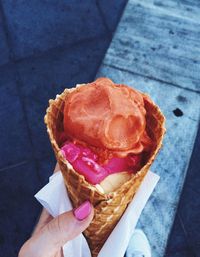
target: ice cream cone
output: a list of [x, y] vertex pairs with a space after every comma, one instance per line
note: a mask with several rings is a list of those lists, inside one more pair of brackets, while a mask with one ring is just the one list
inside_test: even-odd
[[[105, 194], [96, 186], [89, 184], [82, 175], [75, 171], [68, 161], [64, 158], [58, 143], [58, 136], [63, 130], [63, 111], [65, 102], [72, 91], [76, 90], [76, 88], [65, 89], [63, 93], [59, 95], [57, 95], [55, 100], [49, 100], [49, 107], [47, 108], [47, 112], [44, 119], [47, 126], [47, 129], [52, 146], [57, 160], [60, 166], [70, 198], [74, 207], [76, 207], [86, 200], [89, 200], [95, 206], [95, 213], [94, 218], [89, 227], [85, 230], [84, 234], [86, 237], [93, 257], [97, 256], [104, 243], [112, 231], [127, 207], [136, 192], [154, 160], [156, 155], [161, 147], [163, 138], [165, 132], [164, 123], [165, 119], [159, 108], [151, 101], [147, 95], [143, 94], [145, 107], [147, 112], [146, 116], [147, 124], [146, 130], [155, 143], [151, 151], [146, 158], [144, 166], [135, 174], [132, 174], [130, 179], [113, 192]], [[85, 85], [77, 85], [81, 87]]]

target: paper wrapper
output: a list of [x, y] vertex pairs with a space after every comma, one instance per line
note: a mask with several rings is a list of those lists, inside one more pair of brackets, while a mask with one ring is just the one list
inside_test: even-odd
[[[149, 171], [147, 175], [144, 179], [139, 189], [131, 202], [116, 226], [104, 244], [97, 257], [113, 257], [111, 256], [119, 257], [123, 257], [127, 248], [128, 244], [133, 233], [138, 220], [144, 207], [147, 202], [157, 183], [160, 177], [154, 173]], [[53, 217], [55, 217], [63, 213], [72, 209], [72, 205], [69, 198], [66, 190], [65, 185], [61, 172], [58, 172], [50, 178], [50, 182], [38, 192], [35, 196], [38, 201], [42, 204]], [[66, 243], [63, 248], [63, 252], [65, 257], [91, 257], [90, 249], [86, 240], [84, 236], [81, 234], [73, 240]]]
[[58, 144], [58, 137], [59, 133], [63, 132], [63, 111], [65, 102], [71, 92], [85, 85], [78, 85], [78, 88], [66, 89], [61, 95], [57, 95], [55, 100], [50, 100], [45, 118], [45, 122], [47, 126], [47, 131], [57, 160], [61, 169], [70, 199], [72, 202], [73, 207], [76, 207], [86, 200], [88, 200], [94, 205], [94, 218], [90, 225], [84, 233], [87, 239], [93, 257], [97, 256], [104, 243], [125, 211], [148, 171], [156, 156], [156, 155], [161, 147], [163, 138], [165, 131], [164, 124], [165, 118], [158, 107], [147, 95], [143, 94], [145, 108], [146, 110], [146, 129], [148, 134], [154, 142], [154, 145], [149, 153], [145, 158], [145, 163], [141, 169], [131, 176], [130, 180], [129, 180], [116, 190], [107, 194], [103, 194], [97, 187], [88, 183], [83, 176], [76, 172], [63, 156], [60, 148]]

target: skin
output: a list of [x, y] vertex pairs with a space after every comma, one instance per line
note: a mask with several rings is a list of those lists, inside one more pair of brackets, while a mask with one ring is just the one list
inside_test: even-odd
[[[72, 211], [63, 213], [54, 219], [44, 208], [42, 211], [38, 224], [37, 224], [31, 237], [24, 244], [20, 250], [18, 257], [63, 257], [62, 246], [72, 239], [76, 237], [86, 229], [89, 225], [92, 220], [94, 213], [93, 207], [91, 213], [84, 220], [80, 221], [76, 219]], [[57, 163], [54, 173], [60, 169]]]

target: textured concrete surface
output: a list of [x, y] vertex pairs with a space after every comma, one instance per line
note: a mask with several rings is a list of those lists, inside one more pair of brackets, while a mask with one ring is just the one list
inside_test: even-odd
[[0, 16], [0, 40], [1, 38], [0, 43], [0, 54], [1, 52], [0, 61], [0, 65], [7, 63], [9, 60], [9, 49], [7, 43], [6, 37], [3, 29], [3, 20], [1, 14]]
[[183, 16], [178, 16], [175, 9], [173, 13], [165, 7], [156, 8], [156, 5], [150, 4], [148, 0], [138, 1], [135, 0], [130, 2], [125, 14], [122, 19], [118, 27], [118, 32], [119, 36], [113, 41], [111, 46], [108, 50], [108, 54], [109, 58], [104, 59], [104, 64], [113, 65], [120, 69], [124, 69], [145, 77], [152, 78], [178, 86], [195, 90], [199, 92], [199, 87], [200, 75], [199, 70], [200, 62], [199, 55], [200, 51], [199, 44], [200, 33], [199, 26], [199, 18], [187, 19]]
[[39, 0], [29, 1], [2, 0], [4, 15], [9, 33], [10, 37], [9, 37], [14, 53], [16, 59], [27, 56], [27, 55], [38, 54], [49, 49], [65, 45], [67, 47], [86, 38], [94, 38], [104, 34], [106, 30], [103, 24], [96, 5], [95, 1], [90, 0], [84, 1], [79, 0], [73, 1], [43, 1]]
[[16, 76], [13, 66], [7, 65], [0, 69], [0, 89], [1, 93], [0, 110], [0, 117], [1, 121], [0, 132], [1, 136], [0, 137], [0, 154], [1, 158], [0, 165], [0, 169], [6, 168], [7, 166], [15, 164], [31, 158], [32, 156], [32, 151], [24, 115], [23, 108], [19, 94]]
[[[43, 118], [49, 98], [54, 97], [66, 87], [70, 87], [77, 83], [85, 82], [93, 80], [108, 48], [127, 0], [106, 1], [102, 0], [68, 1], [63, 0], [57, 1], [52, 0], [46, 1], [35, 0], [29, 1], [0, 0], [0, 135], [0, 219], [0, 255], [5, 257], [16, 256], [21, 245], [30, 236], [41, 208], [32, 196], [47, 182], [55, 164], [55, 159], [51, 149], [43, 122]], [[199, 256], [200, 231], [199, 216], [199, 172], [200, 168], [198, 159], [200, 142], [196, 139], [196, 144], [188, 170], [187, 177], [166, 253], [167, 257], [182, 257]], [[151, 0], [148, 5], [153, 6], [148, 8], [153, 11], [149, 13], [151, 18], [158, 12], [154, 9], [158, 9], [159, 18], [152, 20], [152, 27], [156, 32], [156, 23], [162, 20], [162, 14], [161, 10], [165, 9], [163, 17], [168, 18], [168, 13], [174, 17], [170, 24], [163, 20], [163, 24], [167, 25], [172, 31], [169, 36], [166, 46], [174, 46], [173, 41], [180, 37], [187, 37], [187, 42], [179, 44], [184, 62], [176, 69], [180, 71], [177, 76], [182, 80], [181, 71], [185, 77], [187, 75], [183, 69], [185, 61], [190, 66], [186, 68], [190, 73], [191, 80], [187, 78], [188, 83], [183, 86], [199, 91], [198, 85], [193, 82], [193, 78], [199, 63], [198, 52], [199, 39], [198, 34], [199, 5], [198, 1], [157, 1]], [[142, 8], [138, 6], [136, 10], [129, 14], [132, 27], [129, 33], [133, 37], [136, 32], [136, 28], [142, 24], [147, 7]], [[167, 83], [177, 83], [173, 78], [166, 79], [167, 72], [160, 66], [158, 74], [164, 75]], [[145, 64], [149, 73], [153, 69], [144, 63], [148, 60], [144, 56], [139, 59], [141, 66]], [[184, 103], [174, 104], [173, 108], [180, 107], [185, 114]], [[177, 54], [178, 49], [169, 47], [168, 51]], [[174, 20], [177, 16], [181, 16], [181, 23], [177, 24]], [[186, 31], [181, 26], [186, 24], [187, 19], [190, 25]], [[145, 74], [141, 74], [141, 83], [147, 81]], [[171, 61], [173, 65], [177, 64], [178, 55]], [[159, 42], [163, 40], [156, 33], [155, 37]], [[142, 0], [140, 5], [147, 5], [146, 1]], [[151, 48], [153, 60], [156, 54]], [[141, 46], [144, 46], [145, 41], [140, 40]], [[172, 34], [175, 24], [176, 34]], [[142, 31], [146, 33], [147, 29], [141, 27]], [[193, 116], [187, 121], [192, 123]], [[155, 59], [152, 63], [156, 63], [160, 59]], [[192, 105], [187, 110], [191, 111]], [[163, 78], [159, 75], [158, 80]]]
[[[200, 211], [200, 203], [199, 199], [200, 189], [200, 178], [199, 174], [200, 168], [199, 156], [200, 142], [200, 129], [199, 129], [190, 163], [181, 197], [178, 208], [172, 231], [168, 241], [168, 245], [165, 257], [177, 256], [192, 256], [196, 257], [200, 256], [200, 235], [199, 231], [200, 227], [200, 221], [199, 217]], [[182, 255], [180, 254], [183, 252], [187, 252]]]

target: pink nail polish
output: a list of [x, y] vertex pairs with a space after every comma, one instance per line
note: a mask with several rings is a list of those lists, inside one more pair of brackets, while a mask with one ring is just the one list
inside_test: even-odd
[[88, 217], [91, 212], [92, 209], [91, 204], [89, 201], [86, 201], [83, 203], [77, 208], [73, 211], [74, 215], [76, 218], [76, 219], [80, 221], [83, 220]]

